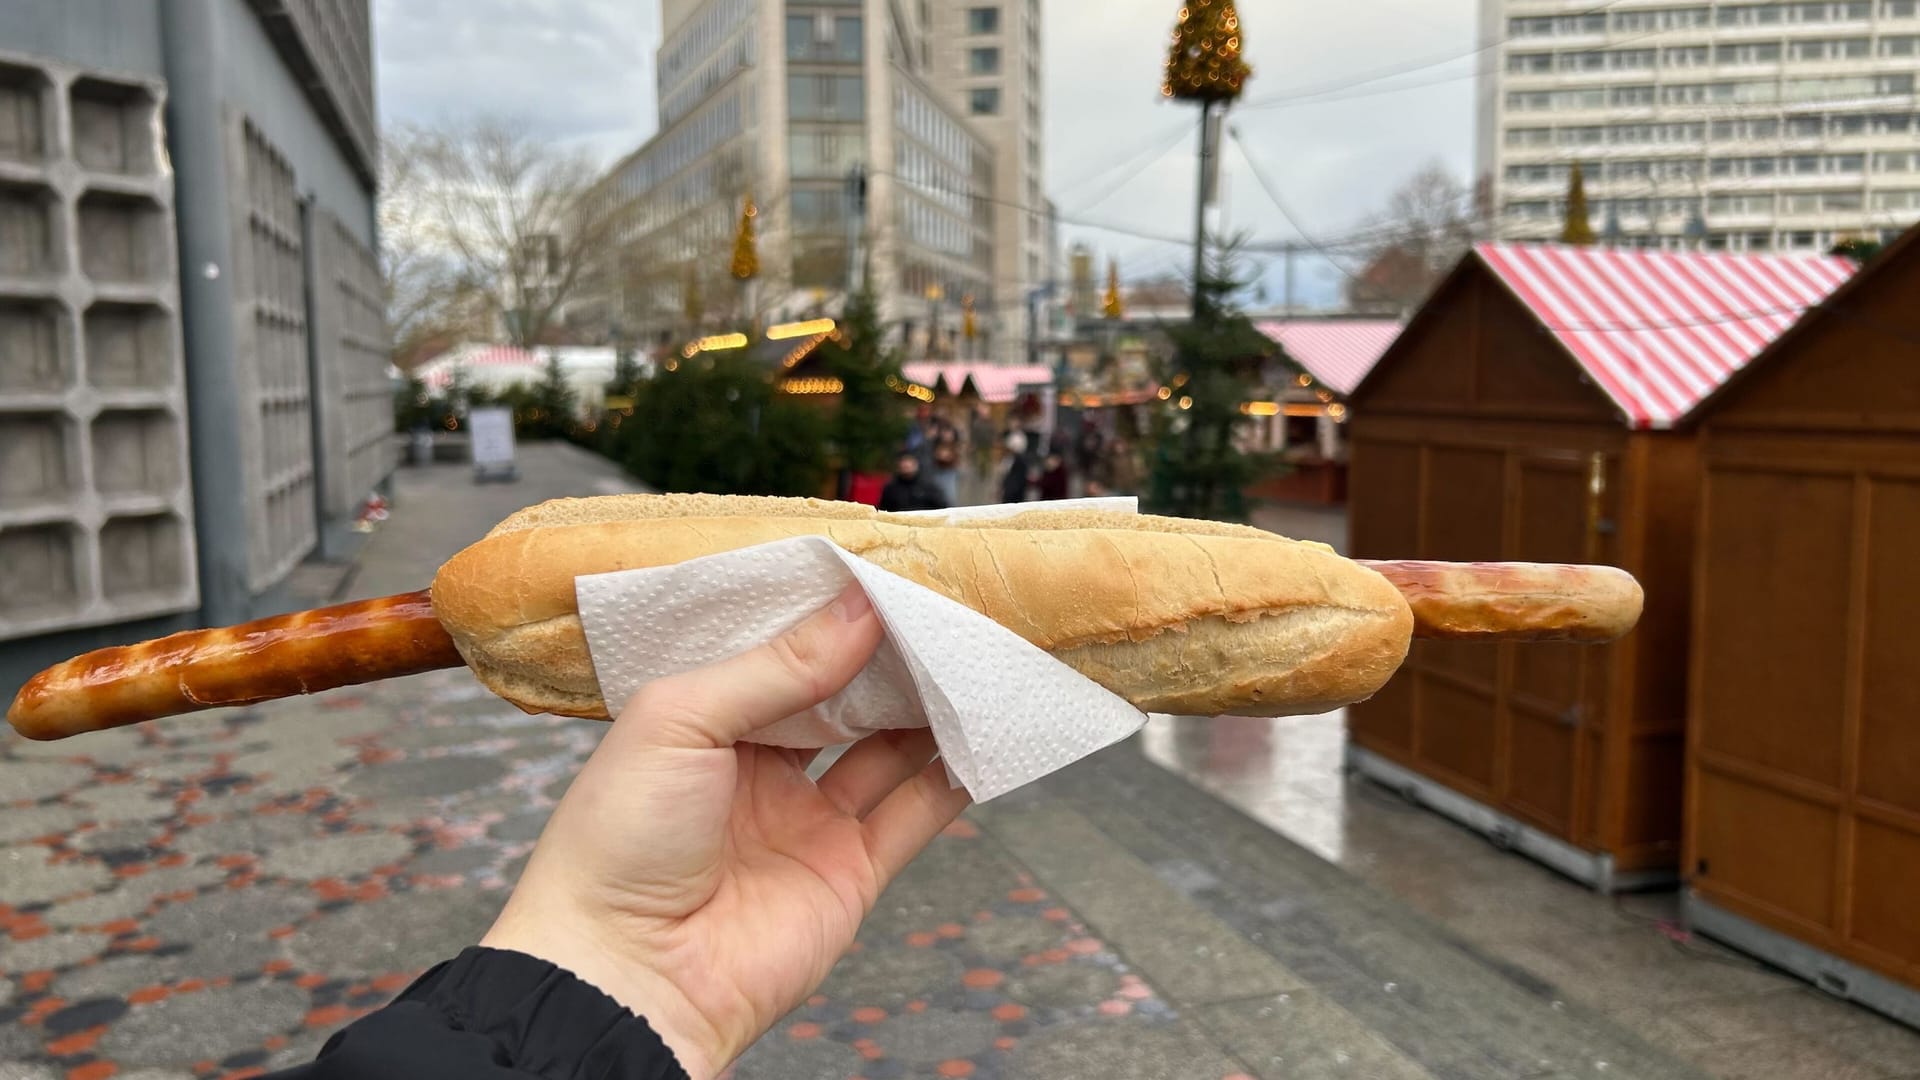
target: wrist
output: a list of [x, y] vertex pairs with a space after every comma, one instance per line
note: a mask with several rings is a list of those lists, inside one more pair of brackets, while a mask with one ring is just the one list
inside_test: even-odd
[[529, 927], [505, 912], [479, 943], [483, 947], [517, 952], [549, 962], [598, 990], [644, 1021], [670, 1050], [691, 1080], [710, 1080], [731, 1060], [717, 1049], [720, 1041], [714, 1029], [677, 988], [650, 968], [584, 935], [551, 927]]

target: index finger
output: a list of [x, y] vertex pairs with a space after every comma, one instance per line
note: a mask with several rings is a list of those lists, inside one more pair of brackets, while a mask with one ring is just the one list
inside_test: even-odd
[[654, 681], [638, 692], [622, 711], [609, 737], [632, 738], [646, 745], [700, 749], [730, 746], [757, 730], [804, 711], [832, 697], [847, 686], [872, 657], [884, 633], [866, 594], [856, 583], [827, 607], [772, 641], [715, 664]]

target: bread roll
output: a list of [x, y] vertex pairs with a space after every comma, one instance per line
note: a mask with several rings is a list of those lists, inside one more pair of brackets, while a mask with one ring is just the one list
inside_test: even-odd
[[[756, 509], [792, 516], [673, 517], [701, 504], [636, 496], [551, 503], [519, 513], [443, 566], [432, 587], [435, 610], [462, 655], [486, 686], [524, 709], [595, 718], [607, 716], [575, 604], [576, 576], [657, 566], [797, 536], [816, 536], [986, 615], [1144, 710], [1197, 715], [1287, 715], [1324, 711], [1370, 697], [1396, 671], [1408, 648], [1413, 618], [1406, 602], [1386, 579], [1317, 546], [1249, 536], [1188, 535], [1133, 529], [946, 528], [891, 523], [863, 507], [770, 499]], [[732, 499], [707, 507], [746, 508]], [[840, 517], [813, 516], [823, 506]]]

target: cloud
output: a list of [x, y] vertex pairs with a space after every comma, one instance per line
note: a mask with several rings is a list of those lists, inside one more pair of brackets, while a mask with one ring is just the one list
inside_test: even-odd
[[654, 129], [655, 109], [653, 56], [659, 40], [657, 5], [645, 0], [375, 0], [375, 26], [382, 117], [385, 122], [441, 123], [484, 114], [537, 125], [559, 140], [584, 146], [608, 159], [641, 143]]

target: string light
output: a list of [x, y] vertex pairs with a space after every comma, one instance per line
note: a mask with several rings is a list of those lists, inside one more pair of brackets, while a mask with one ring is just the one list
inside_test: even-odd
[[1162, 401], [1167, 401], [1171, 399], [1172, 393], [1171, 388], [1163, 385], [1156, 392], [1157, 398]]
[[1344, 422], [1347, 415], [1347, 409], [1343, 404], [1337, 403], [1329, 405], [1326, 411], [1328, 416], [1337, 422]]
[[1189, 410], [1193, 406], [1194, 400], [1191, 396], [1183, 396], [1179, 399], [1178, 408], [1182, 410]]
[[693, 351], [686, 354], [689, 358], [696, 353], [744, 348], [750, 343], [747, 334], [736, 332], [727, 334], [709, 336], [698, 339], [687, 347]]
[[1281, 410], [1280, 404], [1273, 401], [1249, 401], [1241, 405], [1240, 410], [1243, 414], [1259, 417], [1271, 417], [1279, 414]]
[[809, 378], [787, 379], [780, 385], [783, 392], [796, 395], [829, 395], [842, 393], [844, 389], [843, 381], [834, 377], [815, 377]]
[[766, 331], [767, 340], [781, 340], [818, 335], [830, 334], [837, 328], [833, 319], [822, 318], [813, 320], [774, 325]]

